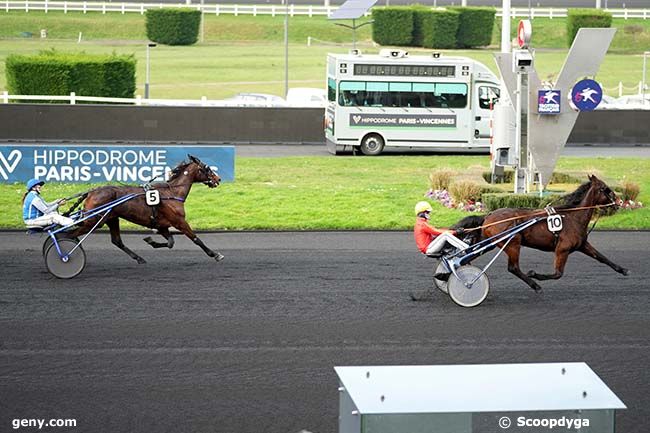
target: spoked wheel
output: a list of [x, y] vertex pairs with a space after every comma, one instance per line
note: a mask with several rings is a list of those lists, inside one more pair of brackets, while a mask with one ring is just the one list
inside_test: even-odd
[[465, 307], [473, 307], [478, 305], [484, 301], [488, 294], [489, 288], [489, 280], [486, 274], [482, 273], [482, 269], [471, 265], [464, 265], [455, 270], [459, 277], [454, 274], [450, 275], [447, 286], [449, 295], [456, 304]]
[[77, 240], [71, 239], [60, 239], [57, 240], [61, 254], [60, 256], [55, 244], [51, 242], [46, 251], [44, 257], [46, 266], [49, 272], [57, 278], [66, 279], [72, 278], [80, 274], [84, 269], [86, 262], [86, 257], [85, 252]]
[[435, 278], [435, 275], [439, 273], [446, 273], [450, 272], [443, 262], [444, 261], [440, 260], [437, 265], [434, 269], [434, 276], [433, 278], [434, 286], [444, 293], [448, 294], [448, 281], [440, 280]]
[[[49, 246], [53, 244], [53, 242], [52, 237], [48, 235], [45, 240], [43, 244], [42, 250], [42, 254], [45, 255]], [[57, 234], [59, 235], [55, 235], [57, 239], [57, 242], [60, 242], [61, 238], [65, 235], [61, 234]], [[78, 238], [75, 237], [74, 240], [78, 242]]]
[[369, 134], [364, 137], [361, 143], [360, 149], [363, 154], [369, 156], [374, 156], [378, 155], [383, 151], [384, 145], [384, 139], [380, 135], [376, 134]]

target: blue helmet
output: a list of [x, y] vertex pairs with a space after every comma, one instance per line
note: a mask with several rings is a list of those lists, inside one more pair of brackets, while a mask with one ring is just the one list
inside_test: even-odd
[[38, 185], [43, 185], [46, 183], [45, 182], [36, 178], [33, 178], [29, 180], [26, 185], [27, 191], [29, 191], [33, 188]]

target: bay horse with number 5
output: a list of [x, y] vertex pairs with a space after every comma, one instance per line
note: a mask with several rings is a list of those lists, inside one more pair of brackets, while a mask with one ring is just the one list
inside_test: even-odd
[[184, 203], [194, 183], [202, 183], [213, 189], [220, 184], [221, 179], [212, 169], [195, 157], [188, 155], [189, 162], [182, 162], [172, 170], [169, 179], [165, 182], [158, 182], [148, 185], [146, 190], [157, 190], [160, 200], [158, 205], [152, 206], [148, 205], [145, 196], [145, 188], [136, 186], [106, 186], [93, 189], [81, 196], [86, 212], [130, 194], [138, 194], [134, 198], [115, 207], [107, 214], [86, 220], [77, 228], [66, 235], [73, 237], [79, 237], [93, 230], [94, 226], [101, 227], [104, 223], [109, 227], [112, 243], [141, 264], [146, 263], [144, 259], [125, 246], [120, 235], [120, 218], [138, 225], [154, 229], [165, 238], [167, 242], [156, 242], [150, 236], [143, 239], [154, 248], [172, 248], [175, 240], [169, 230], [173, 226], [195, 243], [209, 256], [218, 261], [224, 259], [223, 255], [210, 249], [199, 239], [185, 219]]
[[[589, 181], [583, 184], [575, 191], [563, 197], [562, 204], [553, 208], [562, 218], [562, 229], [556, 234], [550, 231], [546, 223], [540, 222], [514, 236], [506, 246], [504, 250], [508, 258], [508, 271], [525, 282], [536, 291], [541, 291], [541, 286], [533, 280], [558, 279], [562, 277], [569, 254], [578, 251], [609, 266], [617, 272], [626, 275], [630, 274], [628, 270], [612, 262], [593, 247], [587, 240], [589, 223], [598, 208], [614, 206], [620, 203], [614, 192], [601, 180], [590, 174]], [[529, 219], [547, 213], [543, 210], [520, 208], [502, 208], [483, 216], [471, 216], [464, 218], [451, 228], [466, 229], [472, 243], [494, 236]], [[551, 274], [541, 274], [534, 271], [522, 272], [519, 265], [520, 252], [521, 246], [555, 253], [554, 268], [555, 272]], [[500, 249], [506, 244], [505, 240], [497, 245]]]

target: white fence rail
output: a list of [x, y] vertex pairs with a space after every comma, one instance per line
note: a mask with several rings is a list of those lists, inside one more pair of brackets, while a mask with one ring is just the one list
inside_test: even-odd
[[[190, 4], [182, 3], [174, 4], [152, 3], [102, 2], [72, 1], [32, 1], [26, 0], [20, 1], [0, 0], [0, 10], [4, 9], [6, 13], [12, 10], [18, 10], [26, 12], [35, 11], [61, 11], [65, 13], [72, 12], [100, 12], [104, 14], [108, 12], [131, 13], [138, 13], [143, 14], [147, 9], [167, 7], [191, 7], [208, 14], [253, 15], [284, 15], [286, 10], [284, 5], [267, 5], [210, 4]], [[567, 16], [567, 8], [512, 8], [511, 12], [514, 17], [547, 18], [559, 18]], [[290, 16], [300, 15], [313, 16], [330, 15], [339, 6], [296, 5], [290, 4], [287, 11]], [[606, 11], [612, 13], [613, 17], [628, 19], [635, 18], [650, 19], [650, 9], [603, 9]], [[501, 11], [497, 8], [497, 16], [501, 16]]]

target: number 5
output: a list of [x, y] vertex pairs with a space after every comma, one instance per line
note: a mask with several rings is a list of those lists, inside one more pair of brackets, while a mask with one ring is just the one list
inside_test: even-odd
[[160, 195], [158, 190], [147, 190], [145, 194], [146, 204], [150, 206], [155, 206], [159, 204], [160, 202]]

